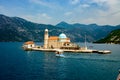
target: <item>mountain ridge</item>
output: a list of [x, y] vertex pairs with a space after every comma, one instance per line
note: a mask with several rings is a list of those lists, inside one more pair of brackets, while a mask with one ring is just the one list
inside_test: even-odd
[[111, 31], [111, 33], [106, 36], [106, 37], [95, 42], [96, 43], [111, 43], [120, 44], [120, 29], [115, 30]]
[[100, 39], [103, 38], [109, 33], [113, 30], [118, 29], [120, 29], [120, 25], [114, 26], [106, 25], [108, 26], [104, 25], [106, 26], [100, 26], [96, 24], [89, 24], [89, 25], [77, 23], [73, 24], [70, 24], [65, 22], [61, 22], [54, 26], [55, 25], [46, 24], [42, 24], [34, 23], [30, 21], [28, 21], [22, 18], [16, 17], [9, 17], [4, 15], [0, 15], [0, 41], [26, 41], [30, 40], [43, 42], [44, 36], [44, 31], [47, 27], [49, 31], [49, 34], [52, 36], [59, 36], [60, 33], [64, 33], [72, 40], [70, 41], [77, 42], [84, 42], [84, 37], [86, 34], [87, 40], [88, 42], [92, 42]]

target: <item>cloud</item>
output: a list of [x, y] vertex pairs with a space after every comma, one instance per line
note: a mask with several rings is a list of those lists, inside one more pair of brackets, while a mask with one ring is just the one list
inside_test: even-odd
[[85, 23], [89, 24], [92, 23], [96, 23], [96, 20], [93, 18], [89, 18], [81, 20], [81, 22], [87, 24]]
[[[120, 0], [28, 0], [25, 2], [29, 4], [26, 6], [25, 4], [24, 6], [20, 4], [21, 6], [17, 7], [19, 6], [15, 6], [17, 5], [8, 6], [12, 4], [12, 2], [8, 3], [8, 5], [6, 5], [6, 3], [0, 5], [0, 13], [3, 14], [10, 16], [17, 16], [22, 17], [28, 20], [39, 23], [51, 24], [55, 24], [59, 22], [59, 21], [63, 21], [63, 20], [68, 22], [68, 21], [73, 23], [74, 22], [89, 24], [91, 23], [104, 24], [110, 24], [114, 25], [116, 24], [120, 24]], [[15, 10], [19, 10], [19, 12], [17, 11]]]
[[106, 0], [106, 4], [108, 8], [108, 10], [103, 12], [104, 13], [99, 12], [99, 14], [100, 16], [104, 14], [104, 16], [100, 18], [99, 16], [99, 23], [100, 21], [103, 25], [103, 23], [106, 24], [112, 24], [110, 25], [120, 24], [119, 20], [120, 22], [120, 8], [119, 10], [120, 6], [119, 3], [120, 5], [120, 0]]
[[99, 3], [103, 3], [109, 0], [92, 0], [92, 2]]
[[53, 5], [50, 3], [46, 2], [43, 0], [28, 0], [32, 3], [33, 3], [41, 5], [46, 7], [53, 8]]
[[[120, 15], [120, 11], [116, 12], [111, 14], [112, 13], [108, 13], [103, 11], [98, 10], [96, 15], [94, 16], [89, 16], [86, 18], [80, 19], [80, 21], [79, 22], [87, 24], [85, 23], [89, 24], [94, 23], [101, 25], [108, 25], [106, 24], [111, 25], [116, 25], [120, 24], [119, 20], [120, 22], [120, 17], [119, 19]], [[98, 16], [97, 17], [97, 15], [98, 15]]]
[[[119, 21], [120, 21], [119, 17], [120, 19], [120, 7], [119, 3], [120, 5], [120, 0], [89, 0], [91, 1], [83, 0], [84, 1], [80, 0], [69, 0], [70, 4], [72, 5], [76, 5], [78, 6], [73, 6], [72, 10], [71, 8], [65, 8], [61, 5], [58, 6], [62, 8], [63, 9], [58, 8], [57, 6], [52, 4], [52, 2], [49, 3], [42, 0], [29, 0], [32, 1], [37, 4], [51, 8], [55, 7], [56, 8], [58, 9], [55, 12], [58, 16], [55, 17], [55, 19], [49, 16], [48, 14], [44, 13], [38, 15], [34, 15], [38, 17], [36, 18], [37, 17], [32, 18], [34, 22], [37, 21], [35, 22], [46, 23], [54, 23], [58, 20], [59, 22], [60, 20], [63, 21], [63, 19], [70, 22], [73, 21], [71, 22], [76, 22], [88, 24], [95, 23], [103, 25], [104, 24], [109, 24], [113, 25], [120, 24]], [[62, 14], [57, 14], [57, 12], [61, 13]], [[64, 16], [61, 15], [63, 14]], [[39, 20], [38, 18], [39, 15]], [[74, 11], [74, 15], [73, 13]], [[63, 11], [65, 12], [62, 12]], [[60, 17], [61, 16], [63, 17]]]
[[50, 19], [53, 18], [49, 16], [45, 13], [44, 13], [37, 15], [46, 19]]
[[115, 12], [114, 12], [109, 15], [113, 15], [120, 14], [120, 10]]
[[3, 6], [0, 6], [0, 11], [3, 10]]
[[110, 9], [112, 9], [112, 10], [117, 8], [117, 10], [119, 6], [120, 7], [119, 3], [120, 5], [120, 0], [92, 0], [91, 3], [95, 3], [101, 6], [105, 6], [104, 5]]
[[105, 24], [114, 25], [120, 24], [120, 7], [119, 3], [120, 5], [120, 0], [91, 0], [88, 2], [85, 1], [81, 3], [80, 2], [79, 6], [77, 6], [71, 11], [74, 12], [74, 15], [71, 16], [73, 21], [77, 21], [76, 22], [88, 24], [95, 23], [102, 25], [107, 25]]
[[5, 8], [2, 6], [0, 6], [0, 13], [2, 13], [7, 12]]
[[4, 6], [0, 6], [0, 14], [2, 14], [10, 16], [11, 14], [10, 10]]
[[83, 4], [82, 6], [83, 8], [87, 8], [91, 6], [88, 4]]
[[64, 13], [65, 16], [69, 16], [73, 14], [73, 12], [68, 12]]
[[20, 16], [23, 18], [31, 21], [37, 23], [50, 24], [52, 20], [52, 16], [51, 18], [48, 14], [44, 13], [40, 13], [42, 14], [30, 15], [26, 15]]
[[30, 3], [34, 4], [39, 5], [40, 8], [41, 6], [45, 7], [56, 10], [57, 8], [57, 10], [60, 9], [61, 9], [61, 6], [57, 3], [59, 2], [55, 1], [50, 0], [52, 1], [42, 0], [29, 0]]
[[70, 3], [73, 5], [77, 4], [81, 1], [79, 0], [70, 0]]

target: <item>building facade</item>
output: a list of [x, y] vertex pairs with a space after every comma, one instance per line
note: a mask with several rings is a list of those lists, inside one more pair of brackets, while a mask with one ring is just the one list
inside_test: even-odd
[[69, 38], [63, 33], [62, 33], [58, 36], [49, 36], [48, 31], [48, 29], [45, 29], [44, 40], [44, 48], [47, 49], [70, 49], [79, 47], [75, 44], [71, 43], [70, 38]]
[[25, 49], [27, 49], [25, 48], [30, 49], [35, 47], [35, 43], [32, 41], [27, 41], [26, 43], [25, 41], [23, 48]]

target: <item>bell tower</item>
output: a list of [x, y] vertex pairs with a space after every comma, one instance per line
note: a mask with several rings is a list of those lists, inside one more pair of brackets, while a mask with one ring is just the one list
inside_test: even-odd
[[47, 49], [48, 47], [48, 29], [45, 29], [44, 38], [44, 48]]

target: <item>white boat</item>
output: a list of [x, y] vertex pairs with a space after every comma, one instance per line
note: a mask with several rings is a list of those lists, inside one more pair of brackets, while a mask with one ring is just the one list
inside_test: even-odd
[[56, 52], [55, 52], [57, 57], [64, 57], [63, 52], [62, 50], [58, 49], [57, 48]]
[[111, 51], [107, 50], [101, 50], [97, 52], [103, 54], [111, 53]]

